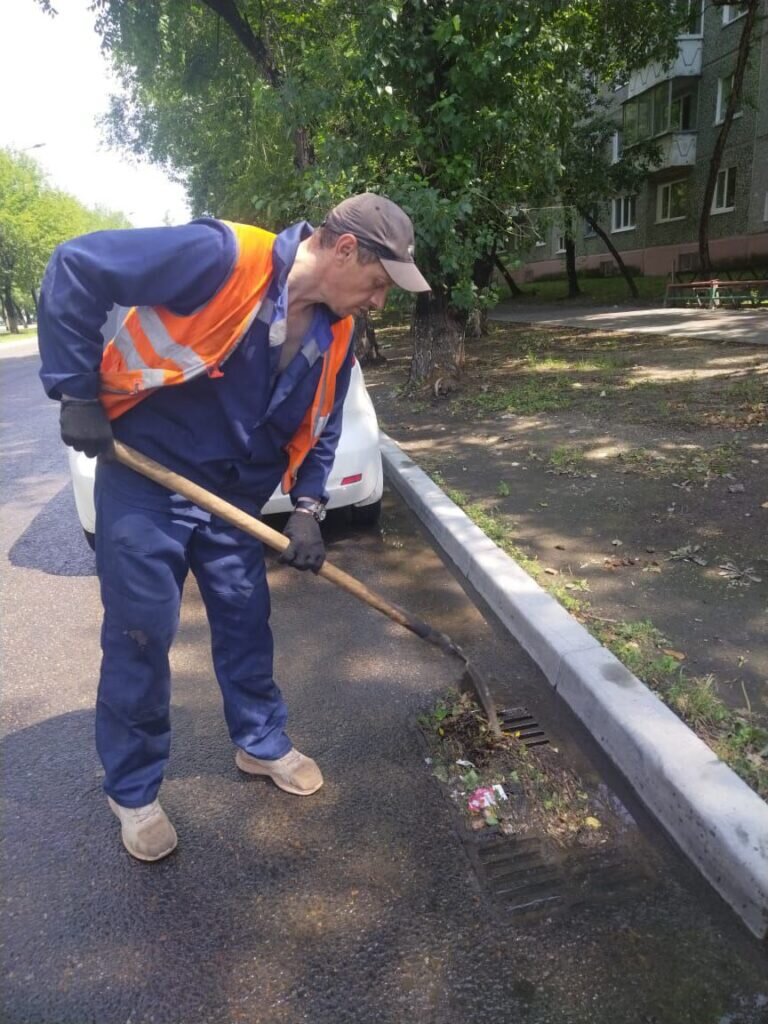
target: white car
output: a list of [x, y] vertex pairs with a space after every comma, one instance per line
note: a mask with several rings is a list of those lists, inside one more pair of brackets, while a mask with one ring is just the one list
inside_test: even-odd
[[[375, 411], [367, 391], [359, 363], [355, 360], [352, 370], [348, 392], [345, 399], [342, 430], [326, 490], [329, 494], [328, 509], [348, 508], [353, 522], [363, 525], [375, 525], [380, 516], [383, 487], [383, 473], [379, 442], [379, 429]], [[96, 460], [67, 448], [78, 517], [88, 543], [94, 547], [96, 520], [93, 494]], [[261, 514], [268, 515], [290, 512], [292, 507], [289, 496], [282, 494], [278, 487], [263, 509]]]

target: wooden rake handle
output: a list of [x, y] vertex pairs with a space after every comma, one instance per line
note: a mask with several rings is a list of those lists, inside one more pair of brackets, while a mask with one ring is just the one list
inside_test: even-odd
[[[170, 490], [187, 498], [199, 506], [249, 534], [280, 553], [289, 546], [290, 541], [285, 536], [239, 508], [145, 455], [138, 452], [122, 442], [114, 440], [114, 452], [118, 461]], [[383, 598], [350, 575], [331, 564], [326, 559], [318, 574], [350, 593], [364, 603], [380, 611], [394, 621], [425, 639], [443, 646], [444, 635], [439, 633], [421, 620]]]

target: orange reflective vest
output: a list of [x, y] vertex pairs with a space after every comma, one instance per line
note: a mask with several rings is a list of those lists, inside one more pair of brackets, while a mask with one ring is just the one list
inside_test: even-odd
[[[221, 376], [221, 365], [243, 338], [258, 314], [272, 276], [272, 249], [275, 235], [256, 227], [225, 222], [235, 235], [238, 250], [232, 270], [215, 295], [202, 307], [188, 316], [176, 315], [164, 306], [132, 307], [117, 333], [104, 350], [100, 370], [101, 386], [100, 399], [110, 419], [117, 418], [159, 387], [182, 384], [202, 374]], [[354, 320], [348, 316], [332, 325], [332, 342], [323, 357], [322, 370], [313, 401], [295, 435], [285, 447], [289, 462], [281, 484], [285, 494], [293, 487], [299, 468], [320, 437], [334, 406], [337, 376], [347, 356]]]

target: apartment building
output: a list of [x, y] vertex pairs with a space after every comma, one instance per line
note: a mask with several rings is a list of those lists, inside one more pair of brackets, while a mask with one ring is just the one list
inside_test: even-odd
[[[679, 37], [677, 59], [668, 69], [655, 63], [633, 72], [628, 82], [613, 93], [611, 108], [618, 126], [613, 141], [613, 159], [636, 140], [655, 139], [663, 157], [636, 195], [616, 197], [598, 206], [598, 219], [627, 264], [645, 275], [662, 275], [697, 267], [699, 215], [711, 157], [728, 99], [745, 11], [741, 4], [714, 5], [708, 0], [689, 0], [689, 19], [685, 33]], [[710, 253], [714, 267], [751, 261], [764, 268], [768, 263], [768, 0], [762, 0], [739, 110], [731, 126], [712, 205], [710, 221]], [[540, 226], [538, 238], [517, 276], [521, 282], [565, 270], [565, 246], [562, 228], [555, 220]], [[577, 268], [615, 273], [615, 262], [602, 241], [583, 223], [576, 232]]]

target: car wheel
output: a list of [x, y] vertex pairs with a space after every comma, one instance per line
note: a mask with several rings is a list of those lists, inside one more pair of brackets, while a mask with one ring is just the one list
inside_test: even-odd
[[95, 551], [95, 534], [89, 531], [84, 529], [83, 532], [86, 541], [92, 551]]
[[380, 518], [382, 506], [382, 499], [363, 506], [352, 506], [351, 511], [352, 524], [363, 526], [374, 526], [378, 524]]

